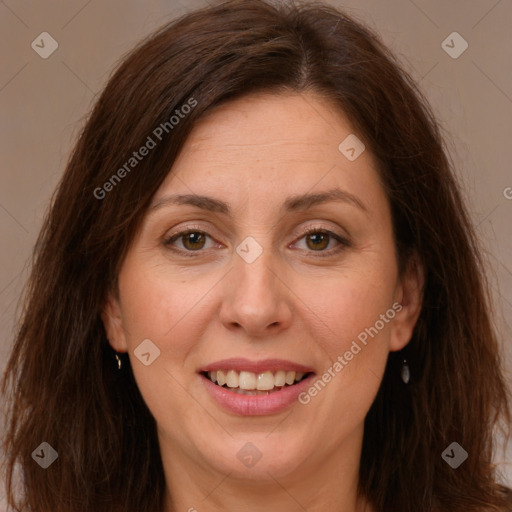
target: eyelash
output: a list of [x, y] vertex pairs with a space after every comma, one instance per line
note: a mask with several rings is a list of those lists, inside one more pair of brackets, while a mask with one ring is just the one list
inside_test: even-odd
[[[300, 237], [296, 240], [300, 240], [306, 236], [312, 234], [323, 234], [335, 239], [340, 245], [334, 249], [318, 251], [307, 251], [309, 252], [316, 253], [313, 257], [328, 257], [334, 255], [351, 246], [350, 242], [342, 236], [330, 230], [318, 227], [308, 227], [303, 230]], [[169, 248], [171, 250], [187, 257], [196, 257], [195, 253], [204, 252], [200, 249], [196, 251], [177, 249], [171, 245], [175, 241], [187, 235], [192, 233], [205, 235], [211, 238], [210, 235], [199, 227], [192, 226], [192, 227], [174, 234], [166, 238], [163, 243], [165, 247]]]

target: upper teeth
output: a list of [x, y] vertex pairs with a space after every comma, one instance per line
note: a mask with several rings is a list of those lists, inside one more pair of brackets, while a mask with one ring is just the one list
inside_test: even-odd
[[286, 384], [291, 385], [295, 382], [303, 379], [304, 373], [292, 371], [278, 371], [274, 374], [269, 371], [257, 374], [252, 372], [244, 371], [238, 372], [234, 370], [221, 370], [217, 371], [211, 371], [207, 373], [211, 380], [221, 386], [225, 384], [231, 388], [238, 388], [248, 390], [270, 390], [276, 387], [281, 387]]

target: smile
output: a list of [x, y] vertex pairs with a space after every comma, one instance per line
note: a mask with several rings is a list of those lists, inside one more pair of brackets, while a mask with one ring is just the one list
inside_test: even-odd
[[205, 372], [206, 376], [214, 383], [236, 393], [248, 395], [256, 395], [267, 394], [278, 391], [284, 387], [293, 385], [303, 379], [307, 374], [300, 372], [280, 370], [274, 373], [270, 371], [258, 373], [243, 371], [239, 372], [235, 370], [220, 370], [216, 371]]
[[307, 388], [315, 373], [311, 368], [288, 361], [275, 359], [256, 362], [242, 358], [219, 361], [201, 369], [199, 373], [208, 393], [217, 405], [229, 412], [245, 416], [274, 414], [282, 411], [298, 400], [298, 395]]

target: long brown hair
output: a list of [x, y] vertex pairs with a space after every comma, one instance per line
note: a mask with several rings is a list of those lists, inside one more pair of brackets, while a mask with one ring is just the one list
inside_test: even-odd
[[[41, 512], [162, 512], [165, 484], [154, 419], [140, 395], [127, 357], [119, 373], [99, 315], [108, 291], [116, 289], [117, 272], [152, 198], [163, 181], [197, 120], [219, 103], [260, 91], [287, 93], [312, 90], [326, 98], [347, 115], [378, 163], [380, 176], [390, 202], [400, 271], [405, 268], [413, 251], [419, 255], [426, 277], [422, 311], [412, 338], [402, 353], [391, 353], [380, 390], [366, 418], [360, 472], [360, 490], [379, 511], [400, 512], [510, 510], [505, 486], [500, 485], [492, 463], [494, 427], [510, 424], [509, 400], [492, 325], [490, 294], [477, 241], [431, 109], [413, 81], [372, 31], [342, 12], [321, 4], [268, 3], [261, 0], [234, 0], [190, 13], [160, 29], [131, 53], [112, 76], [83, 129], [52, 202], [38, 240], [14, 347], [1, 385], [8, 411], [4, 444], [8, 500], [11, 505]], [[42, 442], [47, 442], [58, 452], [58, 460], [44, 471], [30, 456]], [[440, 456], [454, 440], [468, 452], [469, 458], [455, 471]], [[155, 145], [146, 156], [127, 168], [126, 163], [151, 135]], [[399, 363], [405, 353], [413, 378], [407, 387], [399, 381]], [[23, 495], [17, 498], [12, 488], [14, 471], [18, 464], [22, 471]], [[154, 129], [166, 125], [158, 141]], [[188, 113], [171, 122], [177, 111]]]

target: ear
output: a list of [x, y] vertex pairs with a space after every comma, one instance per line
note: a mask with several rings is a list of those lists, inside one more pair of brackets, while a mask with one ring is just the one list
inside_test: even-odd
[[109, 343], [113, 349], [119, 352], [127, 352], [128, 350], [122, 319], [120, 306], [118, 298], [110, 291], [101, 312], [101, 316], [105, 329]]
[[401, 309], [396, 309], [397, 313], [392, 323], [390, 343], [389, 347], [390, 351], [398, 351], [404, 348], [409, 342], [422, 308], [423, 298], [423, 292], [425, 280], [424, 269], [416, 252], [410, 256], [402, 276], [399, 277], [395, 295], [395, 301], [401, 305]]

